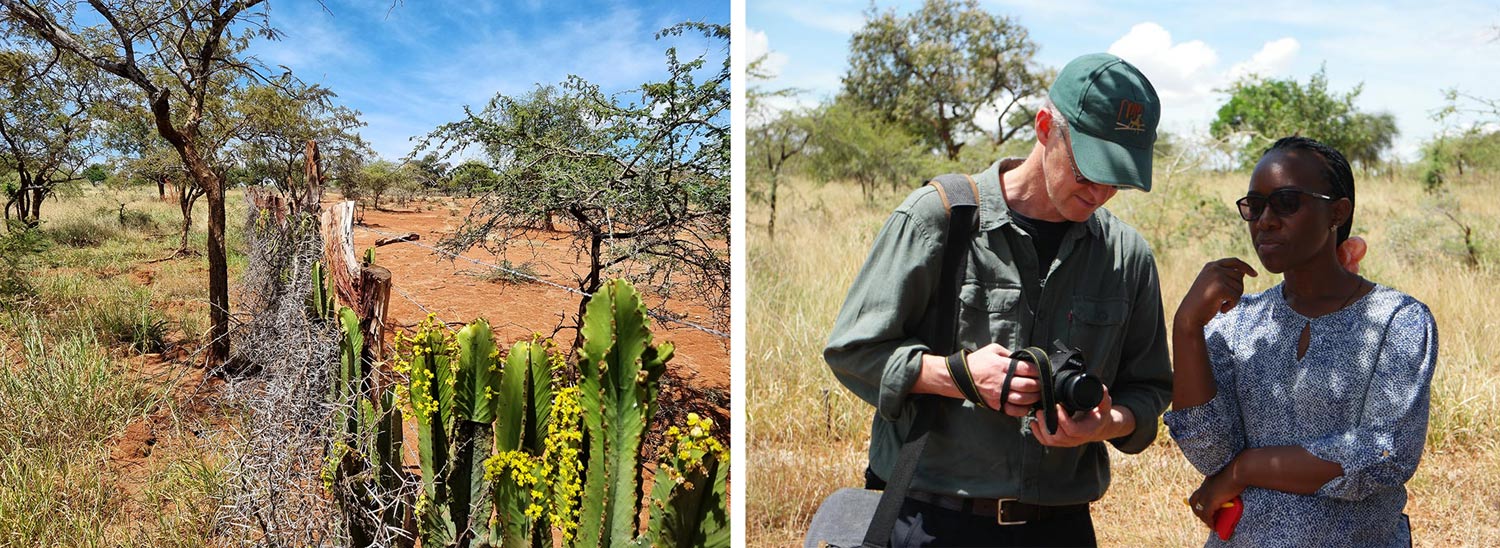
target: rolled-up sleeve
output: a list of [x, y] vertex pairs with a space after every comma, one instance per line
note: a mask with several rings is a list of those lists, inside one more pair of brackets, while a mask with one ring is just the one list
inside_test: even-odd
[[942, 231], [933, 221], [911, 211], [922, 199], [937, 200], [936, 196], [924, 197], [919, 191], [889, 218], [879, 233], [868, 257], [851, 287], [834, 325], [823, 355], [836, 378], [860, 398], [875, 406], [880, 416], [888, 420], [896, 420], [920, 371], [921, 356], [929, 347], [916, 336], [939, 275]]
[[1320, 488], [1316, 495], [1348, 500], [1361, 500], [1378, 491], [1402, 485], [1414, 474], [1425, 444], [1430, 400], [1430, 385], [1438, 353], [1438, 337], [1435, 322], [1428, 308], [1419, 302], [1413, 302], [1402, 307], [1394, 314], [1385, 334], [1358, 423], [1350, 430], [1323, 437], [1304, 446], [1314, 456], [1342, 465], [1343, 475], [1332, 479]]
[[1127, 327], [1119, 368], [1110, 391], [1112, 403], [1129, 409], [1135, 418], [1135, 428], [1132, 433], [1109, 441], [1119, 450], [1128, 454], [1135, 454], [1145, 450], [1156, 439], [1158, 419], [1165, 408], [1172, 389], [1172, 375], [1169, 359], [1158, 275], [1149, 247], [1141, 241], [1146, 250], [1136, 267], [1138, 271], [1134, 277], [1138, 285]]
[[1245, 448], [1245, 435], [1239, 403], [1235, 391], [1235, 362], [1227, 337], [1234, 327], [1233, 316], [1220, 315], [1205, 328], [1205, 341], [1216, 387], [1216, 395], [1203, 405], [1167, 412], [1163, 418], [1172, 436], [1190, 463], [1205, 476], [1216, 474]]

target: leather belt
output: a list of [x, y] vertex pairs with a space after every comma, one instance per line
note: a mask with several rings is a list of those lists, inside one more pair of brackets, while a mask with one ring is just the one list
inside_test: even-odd
[[998, 499], [970, 498], [916, 491], [908, 491], [907, 498], [930, 504], [947, 510], [981, 516], [996, 518], [997, 523], [1004, 525], [1018, 525], [1033, 521], [1041, 521], [1060, 516], [1088, 512], [1089, 504], [1085, 503], [1057, 506], [1047, 506], [1024, 503], [1013, 499]]

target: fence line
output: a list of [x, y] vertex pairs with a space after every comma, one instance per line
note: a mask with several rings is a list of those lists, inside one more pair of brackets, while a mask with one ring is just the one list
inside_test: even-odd
[[424, 312], [436, 319], [451, 332], [452, 331], [456, 331], [444, 321], [434, 312], [429, 309], [416, 300], [394, 283], [392, 283], [391, 288], [397, 291], [401, 296]]
[[[560, 289], [587, 298], [593, 297], [589, 293], [546, 280], [515, 270], [484, 262], [445, 250], [408, 240], [399, 243], [411, 244], [454, 259], [461, 259], [476, 265], [508, 273], [508, 274]], [[675, 323], [725, 339], [731, 338], [729, 334], [688, 321], [670, 317], [648, 309], [647, 313], [658, 320], [669, 323]], [[363, 226], [356, 225], [356, 228], [386, 237], [395, 237], [403, 235], [383, 231]], [[403, 296], [425, 311], [426, 309], [402, 292]]]

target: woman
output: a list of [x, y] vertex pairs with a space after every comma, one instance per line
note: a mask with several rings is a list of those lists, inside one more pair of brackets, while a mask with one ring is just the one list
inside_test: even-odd
[[1406, 294], [1364, 279], [1340, 265], [1338, 247], [1349, 235], [1355, 201], [1353, 176], [1341, 153], [1309, 138], [1281, 138], [1262, 156], [1251, 177], [1248, 194], [1237, 202], [1265, 270], [1284, 274], [1284, 282], [1262, 293], [1243, 296], [1243, 275], [1257, 276], [1257, 271], [1237, 257], [1207, 263], [1176, 312], [1173, 330], [1174, 378], [1173, 409], [1164, 420], [1187, 458], [1206, 478], [1188, 501], [1197, 517], [1212, 526], [1214, 511], [1240, 495], [1244, 513], [1228, 542], [1210, 533], [1207, 546], [1409, 546], [1411, 529], [1403, 511], [1407, 497], [1404, 484], [1414, 473], [1422, 452], [1428, 420], [1429, 388], [1438, 350], [1436, 326], [1427, 306]]

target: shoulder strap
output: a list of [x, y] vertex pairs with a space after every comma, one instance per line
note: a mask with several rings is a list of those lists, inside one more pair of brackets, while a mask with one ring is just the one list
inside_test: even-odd
[[960, 350], [957, 331], [958, 326], [959, 294], [965, 273], [969, 254], [969, 242], [978, 222], [979, 192], [972, 178], [964, 174], [946, 174], [933, 179], [927, 183], [936, 189], [948, 213], [948, 225], [943, 252], [942, 272], [936, 294], [936, 321], [938, 340], [928, 341], [933, 354], [948, 355]]
[[[963, 174], [947, 174], [932, 179], [927, 184], [936, 188], [948, 214], [948, 224], [943, 251], [942, 270], [934, 297], [936, 301], [935, 320], [937, 339], [928, 342], [932, 354], [947, 355], [959, 351], [961, 347], [958, 337], [959, 290], [966, 272], [970, 246], [969, 242], [978, 223], [978, 189], [972, 178]], [[892, 531], [909, 488], [920, 456], [926, 445], [935, 407], [922, 404], [930, 396], [913, 396], [913, 425], [898, 455], [898, 459], [867, 530], [862, 548], [885, 548], [889, 545]]]

